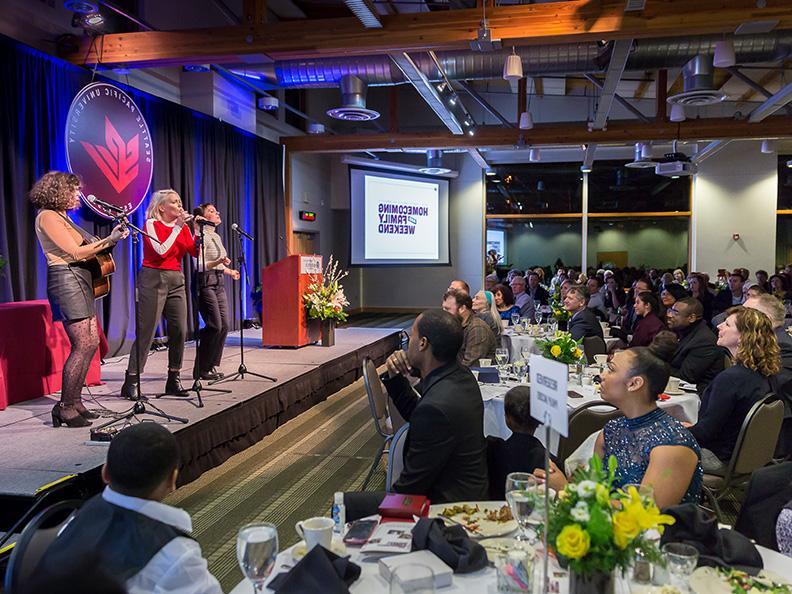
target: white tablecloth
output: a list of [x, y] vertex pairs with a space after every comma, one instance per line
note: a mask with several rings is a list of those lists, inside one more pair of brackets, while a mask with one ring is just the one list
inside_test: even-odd
[[[536, 344], [537, 339], [544, 338], [532, 336], [525, 333], [517, 334], [513, 330], [509, 329], [502, 334], [502, 344], [504, 348], [508, 348], [510, 353], [510, 361], [513, 361], [521, 357], [521, 349], [524, 347], [529, 349], [531, 353], [540, 354], [539, 349]], [[613, 346], [620, 340], [614, 337], [609, 337], [604, 339], [609, 352]]]
[[[352, 561], [361, 566], [361, 577], [350, 587], [350, 592], [364, 594], [389, 594], [389, 584], [380, 576], [376, 557], [363, 558], [358, 548], [349, 548]], [[452, 586], [435, 590], [440, 593], [496, 594], [496, 576], [495, 569], [488, 567], [477, 572], [464, 575], [454, 575]], [[774, 551], [758, 546], [756, 546], [764, 561], [764, 568], [792, 582], [792, 559]], [[288, 550], [279, 554], [272, 577], [279, 572], [284, 571], [294, 563]], [[253, 594], [252, 582], [244, 579], [232, 590], [231, 594]], [[618, 581], [616, 591], [620, 594], [629, 594], [630, 590], [629, 585], [623, 581]], [[560, 583], [562, 594], [568, 592], [568, 580], [561, 578]], [[541, 576], [541, 569], [536, 567], [537, 576]], [[266, 592], [273, 592], [269, 588]]]
[[[484, 404], [484, 432], [486, 436], [493, 436], [507, 439], [512, 435], [505, 422], [504, 403], [505, 393], [511, 388], [520, 384], [516, 382], [506, 382], [506, 385], [494, 384], [481, 384], [480, 388]], [[681, 395], [673, 396], [657, 404], [678, 420], [696, 424], [700, 403], [699, 398], [696, 393], [686, 393]], [[584, 395], [583, 398], [569, 398], [568, 405], [570, 412], [581, 405], [600, 399], [595, 386], [581, 386], [570, 384], [567, 390]], [[557, 443], [551, 445], [551, 452], [557, 452]], [[539, 430], [536, 437], [540, 437], [543, 432]]]

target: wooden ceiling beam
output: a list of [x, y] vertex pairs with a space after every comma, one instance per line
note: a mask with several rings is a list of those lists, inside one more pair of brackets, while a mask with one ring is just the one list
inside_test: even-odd
[[[109, 34], [85, 40], [76, 52], [64, 57], [77, 64], [125, 64], [130, 67], [196, 62], [229, 63], [250, 55], [263, 54], [275, 59], [381, 54], [390, 52], [465, 49], [476, 37], [482, 15], [478, 8], [381, 16], [383, 27], [379, 29], [364, 29], [355, 17], [274, 23], [265, 25], [170, 31], [155, 31]], [[493, 7], [487, 11], [487, 19], [494, 38], [502, 40], [504, 45], [533, 45], [637, 38], [677, 37], [731, 32], [745, 21], [773, 19], [778, 21], [777, 29], [792, 29], [792, 4], [787, 0], [766, 0], [767, 8], [757, 9], [755, 0], [667, 0], [648, 3], [643, 12], [624, 12], [624, 0], [569, 0], [571, 1]]]
[[567, 145], [597, 143], [601, 144], [631, 142], [642, 140], [664, 141], [679, 140], [699, 141], [703, 140], [773, 138], [792, 137], [792, 117], [775, 116], [756, 123], [728, 118], [695, 119], [679, 123], [665, 122], [655, 122], [651, 124], [633, 120], [626, 121], [620, 120], [609, 122], [607, 130], [595, 130], [590, 132], [580, 123], [537, 124], [532, 130], [511, 129], [500, 126], [478, 126], [475, 136], [463, 135], [454, 135], [442, 129], [418, 132], [394, 134], [317, 135], [289, 137], [281, 139], [290, 152], [347, 152], [404, 148], [435, 148], [439, 149], [468, 148], [496, 148], [513, 147], [519, 144], [521, 135], [526, 145]]

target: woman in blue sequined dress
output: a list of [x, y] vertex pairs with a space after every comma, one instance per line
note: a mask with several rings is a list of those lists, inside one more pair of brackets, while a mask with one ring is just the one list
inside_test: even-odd
[[[669, 375], [668, 367], [644, 346], [615, 353], [602, 375], [602, 398], [619, 408], [625, 416], [608, 422], [597, 438], [595, 452], [606, 460], [613, 454], [618, 462], [615, 485], [638, 484], [651, 486], [658, 506], [662, 508], [681, 503], [698, 501], [703, 477], [700, 461], [701, 455], [700, 448], [690, 432], [678, 421], [657, 406], [657, 398], [666, 385]], [[556, 467], [551, 469], [550, 483], [555, 489], [562, 488], [566, 479]], [[534, 474], [542, 475], [537, 469]]]

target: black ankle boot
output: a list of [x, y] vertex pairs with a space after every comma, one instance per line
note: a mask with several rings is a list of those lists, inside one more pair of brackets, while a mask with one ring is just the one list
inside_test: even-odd
[[182, 386], [180, 379], [180, 373], [177, 371], [168, 371], [168, 376], [165, 388], [165, 394], [174, 396], [185, 397], [189, 396], [189, 392]]
[[125, 379], [121, 391], [121, 396], [129, 400], [137, 401], [141, 399], [139, 376], [126, 370], [125, 375]]

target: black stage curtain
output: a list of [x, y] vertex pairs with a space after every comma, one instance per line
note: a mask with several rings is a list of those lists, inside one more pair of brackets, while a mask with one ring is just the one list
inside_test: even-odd
[[[134, 99], [147, 121], [152, 136], [155, 163], [151, 190], [174, 187], [188, 209], [203, 202], [213, 202], [222, 213], [224, 224], [218, 230], [230, 252], [232, 221], [256, 236], [255, 243], [243, 242], [250, 276], [239, 284], [245, 297], [243, 307], [246, 317], [255, 317], [249, 298], [250, 289], [259, 284], [260, 269], [286, 255], [283, 180], [282, 147], [205, 115], [119, 84]], [[9, 262], [0, 272], [0, 301], [46, 299], [46, 264], [35, 237], [34, 222], [36, 212], [26, 197], [37, 177], [50, 170], [66, 170], [64, 135], [67, 113], [74, 95], [93, 78], [94, 74], [0, 36], [0, 172], [2, 199], [0, 210], [0, 252]], [[129, 241], [116, 247], [114, 254], [118, 270], [113, 276], [111, 295], [98, 303], [98, 313], [108, 338], [111, 355], [127, 353], [134, 334], [132, 277], [133, 251]], [[110, 223], [84, 207], [71, 215], [87, 231], [103, 236], [110, 231]], [[142, 227], [147, 198], [130, 219]], [[231, 305], [233, 327], [238, 329], [238, 306], [234, 299]], [[191, 275], [187, 269], [188, 288]]]

